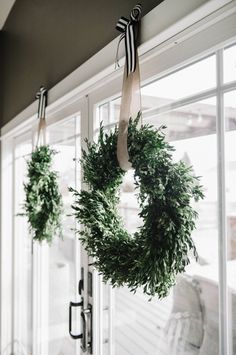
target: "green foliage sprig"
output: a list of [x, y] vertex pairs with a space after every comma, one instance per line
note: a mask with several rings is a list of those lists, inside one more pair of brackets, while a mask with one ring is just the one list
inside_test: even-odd
[[32, 153], [31, 158], [27, 163], [28, 171], [27, 175], [28, 179], [28, 182], [24, 184], [24, 189], [26, 196], [23, 206], [24, 213], [27, 217], [28, 223], [34, 240], [41, 242], [45, 240], [49, 243], [51, 243], [54, 236], [57, 233], [61, 234], [62, 198], [59, 189], [57, 179], [58, 177], [56, 172], [51, 170], [52, 158], [56, 152], [47, 146], [36, 147], [36, 150]]
[[138, 130], [139, 115], [135, 120], [130, 120], [128, 131], [128, 149], [130, 160], [134, 169], [135, 187], [139, 189], [138, 198], [141, 210], [139, 214], [143, 221], [143, 225], [131, 236], [125, 228], [118, 212], [119, 194], [119, 188], [125, 173], [119, 166], [116, 156], [118, 129], [106, 135], [101, 125], [98, 143], [87, 143], [87, 151], [82, 152], [82, 165], [84, 173], [84, 180], [87, 184], [89, 189], [78, 192], [70, 189], [74, 193], [75, 201], [72, 207], [79, 222], [85, 226], [84, 230], [78, 231], [81, 240], [89, 254], [94, 258], [94, 265], [103, 276], [105, 281], [110, 281], [113, 286], [121, 286], [126, 285], [134, 292], [140, 285], [146, 294], [153, 296], [157, 294], [161, 298], [167, 295], [170, 287], [174, 285], [177, 274], [184, 271], [190, 261], [188, 255], [190, 249], [197, 258], [197, 253], [191, 236], [198, 213], [191, 207], [191, 199], [197, 201], [203, 197], [202, 188], [199, 184], [199, 178], [194, 176], [192, 169], [181, 161], [175, 163], [172, 159], [173, 148], [166, 141], [162, 128], [158, 130], [149, 125], [144, 125]]

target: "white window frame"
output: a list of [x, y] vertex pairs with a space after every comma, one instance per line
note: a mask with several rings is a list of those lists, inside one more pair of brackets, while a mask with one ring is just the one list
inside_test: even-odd
[[[201, 0], [197, 1], [179, 0], [178, 11], [173, 8], [173, 0], [165, 0], [162, 4], [145, 16], [142, 22], [143, 33], [141, 46], [139, 50], [141, 66], [142, 82], [147, 83], [150, 79], [155, 80], [166, 75], [217, 50], [217, 66], [222, 69], [222, 46], [236, 42], [236, 0]], [[114, 70], [114, 55], [118, 39], [107, 46], [49, 92], [49, 105], [47, 110], [48, 125], [79, 110], [78, 105], [79, 100], [83, 100], [84, 117], [88, 117], [82, 129], [82, 137], [88, 137], [92, 140], [96, 104], [114, 95], [119, 96], [121, 87], [122, 75], [122, 69]], [[1, 351], [5, 348], [11, 336], [11, 308], [5, 303], [10, 291], [5, 272], [6, 268], [11, 271], [12, 265], [6, 260], [12, 260], [11, 247], [4, 236], [11, 231], [9, 221], [6, 228], [6, 221], [9, 217], [6, 210], [2, 209], [1, 244]], [[2, 161], [3, 167], [5, 159], [11, 159], [13, 137], [28, 129], [36, 119], [37, 103], [33, 103], [1, 129], [2, 151]], [[220, 355], [230, 355], [228, 343], [228, 334], [229, 326], [228, 322], [227, 291], [225, 287], [227, 280], [226, 268], [222, 267], [220, 271]], [[225, 197], [224, 193], [225, 177], [224, 160], [218, 160], [218, 184], [219, 202], [222, 207], [219, 211], [219, 262], [226, 266], [226, 241], [222, 236], [225, 235]], [[216, 94], [220, 103], [217, 112], [217, 123], [219, 132], [217, 145], [219, 157], [223, 154], [224, 145], [223, 124], [223, 93], [235, 89], [235, 82], [222, 85], [222, 77], [218, 74], [217, 79], [218, 86]], [[5, 185], [13, 178], [3, 174], [1, 195], [2, 207], [7, 196], [11, 199], [11, 190], [6, 197]], [[95, 354], [99, 355], [99, 336], [95, 335]], [[168, 13], [167, 24], [157, 20], [165, 17]], [[93, 321], [98, 324], [98, 310]], [[186, 100], [200, 100], [195, 96]], [[7, 212], [11, 214], [11, 204], [9, 204]], [[210, 97], [213, 92], [207, 93]], [[123, 57], [120, 64], [124, 63]], [[41, 353], [36, 351], [34, 355]]]

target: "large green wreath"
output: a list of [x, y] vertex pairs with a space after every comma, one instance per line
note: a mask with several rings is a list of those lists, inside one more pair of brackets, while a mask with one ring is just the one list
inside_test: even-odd
[[28, 172], [27, 174], [28, 182], [24, 184], [25, 198], [23, 206], [24, 211], [23, 215], [27, 216], [28, 224], [34, 240], [41, 242], [45, 240], [49, 243], [51, 243], [54, 236], [57, 234], [61, 235], [62, 196], [60, 194], [57, 180], [58, 176], [56, 172], [52, 170], [51, 166], [52, 164], [52, 158], [56, 152], [48, 146], [42, 146], [36, 148], [34, 152], [32, 152], [31, 159], [27, 162]]
[[98, 143], [87, 143], [87, 151], [82, 152], [82, 166], [84, 174], [84, 180], [88, 186], [88, 190], [77, 191], [70, 189], [75, 194], [75, 201], [72, 207], [79, 222], [85, 226], [84, 230], [79, 230], [80, 238], [89, 254], [94, 258], [94, 265], [103, 276], [105, 281], [110, 281], [113, 286], [121, 286], [126, 285], [134, 292], [140, 285], [145, 293], [152, 296], [156, 294], [161, 298], [167, 295], [170, 287], [174, 285], [176, 275], [184, 271], [186, 266], [190, 261], [188, 256], [190, 249], [197, 258], [197, 253], [190, 233], [194, 230], [197, 213], [190, 205], [192, 198], [196, 201], [203, 197], [202, 188], [199, 184], [199, 178], [195, 177], [191, 168], [181, 161], [175, 163], [172, 159], [173, 148], [166, 141], [162, 126], [158, 131], [149, 125], [144, 125], [138, 130], [139, 115], [135, 120], [130, 120], [128, 131], [128, 149], [130, 160], [134, 169], [135, 188], [139, 189], [138, 198], [141, 210], [139, 214], [143, 221], [143, 225], [131, 236], [125, 228], [118, 212], [119, 190], [125, 172], [119, 167], [116, 155], [118, 130], [106, 134], [101, 125]]

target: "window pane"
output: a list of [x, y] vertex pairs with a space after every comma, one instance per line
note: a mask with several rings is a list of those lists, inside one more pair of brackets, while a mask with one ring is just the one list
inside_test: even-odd
[[[108, 125], [110, 120], [109, 117], [109, 103], [106, 103], [100, 106], [99, 115], [99, 122], [102, 122], [104, 126]], [[99, 128], [99, 124], [98, 127], [96, 128]]]
[[146, 123], [146, 122], [156, 127], [162, 126], [164, 121], [168, 129], [166, 133], [168, 141], [177, 141], [183, 139], [204, 136], [211, 134], [216, 132], [215, 107], [216, 103], [214, 97], [209, 99], [203, 100], [190, 105], [184, 106], [174, 110], [167, 109], [165, 113], [161, 113], [157, 114], [156, 111], [155, 106], [143, 114], [143, 122]]
[[[110, 290], [105, 285], [103, 291], [106, 297], [103, 309], [103, 316], [106, 320], [108, 315], [112, 311], [112, 330], [113, 338], [109, 338], [108, 328], [110, 324], [104, 321], [104, 328], [103, 349], [113, 348], [115, 355], [137, 354], [135, 355], [199, 354], [201, 348], [202, 354], [210, 354], [209, 349], [211, 348], [214, 354], [218, 353], [219, 340], [218, 305], [218, 249], [217, 214], [217, 161], [216, 138], [216, 101], [215, 97], [186, 106], [156, 114], [157, 101], [150, 91], [148, 111], [144, 111], [143, 122], [149, 123], [158, 128], [162, 125], [167, 125], [166, 138], [175, 147], [174, 160], [183, 160], [188, 164], [193, 166], [195, 174], [201, 177], [201, 183], [204, 187], [205, 199], [194, 206], [200, 215], [193, 236], [199, 255], [198, 263], [193, 258], [185, 274], [179, 276], [177, 284], [171, 291], [169, 296], [161, 301], [154, 297], [151, 301], [139, 289], [134, 296], [126, 287]], [[139, 207], [134, 193], [133, 174], [130, 170], [125, 176], [121, 187], [120, 204], [120, 211], [128, 231], [133, 233], [142, 222], [138, 217]], [[119, 112], [120, 98], [113, 103], [113, 110]], [[115, 114], [117, 121], [119, 115]], [[206, 318], [206, 324], [202, 320]]]
[[224, 50], [224, 81], [225, 83], [230, 82], [236, 80], [236, 45], [234, 45]]
[[[63, 199], [63, 208], [62, 231], [63, 239], [55, 237], [49, 249], [48, 282], [48, 354], [53, 355], [71, 355], [76, 354], [78, 343], [73, 340], [69, 335], [68, 330], [68, 310], [69, 302], [78, 300], [78, 293], [77, 288], [79, 276], [78, 274], [80, 269], [79, 263], [79, 243], [74, 234], [75, 222], [74, 218], [71, 214], [71, 205], [73, 201], [73, 195], [68, 191], [68, 187], [79, 188], [76, 184], [80, 178], [80, 172], [75, 161], [80, 158], [80, 115], [77, 116], [48, 127], [47, 132], [51, 146], [58, 152], [54, 157], [54, 169], [58, 172], [59, 182], [59, 186]], [[73, 331], [77, 333], [80, 322], [79, 316], [74, 318], [73, 327]]]
[[14, 165], [15, 177], [14, 181], [15, 201], [14, 230], [14, 313], [14, 351], [19, 354], [23, 353], [27, 354], [32, 353], [32, 251], [31, 239], [28, 230], [27, 218], [16, 214], [22, 213], [22, 205], [25, 199], [24, 184], [27, 171], [27, 166], [26, 162], [32, 150], [31, 140], [27, 137], [22, 137], [22, 136], [15, 140], [15, 160]]
[[120, 98], [118, 98], [105, 103], [99, 106], [97, 110], [97, 116], [95, 120], [94, 130], [95, 134], [99, 132], [99, 128], [101, 123], [102, 123], [104, 127], [110, 128], [112, 126], [117, 122], [119, 118], [120, 106]]
[[[206, 324], [204, 337], [205, 341], [204, 348], [213, 347], [218, 348], [218, 286], [214, 283], [218, 282], [217, 204], [216, 197], [217, 193], [216, 176], [216, 146], [215, 123], [215, 103], [210, 105], [204, 102], [201, 102], [161, 115], [156, 125], [153, 118], [145, 120], [159, 127], [161, 123], [167, 125], [167, 135], [168, 139], [176, 149], [174, 156], [176, 160], [183, 159], [188, 165], [193, 165], [195, 174], [202, 177], [201, 181], [205, 189], [205, 200], [195, 206], [199, 214], [199, 219], [197, 223], [197, 230], [192, 234], [199, 254], [198, 264], [193, 259], [185, 275], [180, 275], [177, 283], [169, 297], [162, 301], [152, 300], [149, 304], [148, 298], [140, 292], [134, 296], [125, 289], [115, 291], [116, 306], [115, 311], [118, 324], [125, 318], [128, 325], [125, 333], [127, 338], [123, 345], [128, 343], [135, 334], [144, 333], [148, 327], [157, 336], [150, 339], [147, 334], [136, 347], [135, 354], [153, 354], [157, 348], [161, 355], [166, 351], [181, 354], [185, 351], [193, 351], [193, 345], [200, 348], [203, 337], [203, 324], [200, 319], [203, 315], [201, 310], [204, 304], [205, 315], [210, 321]], [[137, 212], [134, 208], [130, 194], [123, 191], [122, 196], [126, 203], [127, 227], [137, 219]], [[120, 336], [121, 327], [118, 327], [116, 340], [117, 354], [119, 354]], [[140, 314], [138, 306], [139, 302], [145, 304], [145, 314]], [[131, 311], [129, 316], [125, 310], [128, 306]], [[199, 108], [201, 112], [202, 119], [198, 119]], [[178, 117], [182, 117], [178, 126]], [[132, 319], [132, 324], [128, 323], [128, 319]], [[167, 349], [165, 348], [167, 340], [169, 344]], [[190, 109], [191, 117], [187, 114]], [[181, 331], [178, 335], [178, 327]], [[204, 126], [206, 131], [204, 135]], [[132, 177], [129, 182], [132, 183]]]
[[225, 113], [225, 123], [226, 127], [225, 140], [226, 168], [226, 203], [227, 201], [226, 210], [227, 231], [228, 253], [227, 263], [229, 302], [229, 311], [231, 339], [230, 346], [232, 355], [236, 353], [236, 276], [235, 278], [236, 272], [236, 183], [235, 185], [236, 177], [236, 154], [235, 156], [236, 148], [236, 90], [228, 93], [224, 95]]
[[174, 101], [199, 93], [208, 89], [214, 88], [216, 85], [216, 62], [215, 55], [213, 55], [196, 63], [191, 65], [163, 78], [145, 86], [142, 89], [142, 102], [144, 110], [154, 106], [156, 107], [165, 105], [169, 104]]

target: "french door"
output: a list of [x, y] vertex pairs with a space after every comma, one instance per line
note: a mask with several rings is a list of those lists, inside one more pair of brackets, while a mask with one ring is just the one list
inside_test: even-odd
[[4, 258], [4, 270], [9, 271], [2, 274], [2, 294], [5, 305], [2, 309], [2, 326], [4, 330], [1, 341], [2, 355], [52, 355], [92, 353], [92, 296], [93, 288], [91, 267], [88, 258], [74, 230], [80, 228], [76, 223], [71, 208], [73, 201], [73, 196], [68, 190], [69, 186], [78, 190], [81, 186], [81, 169], [80, 164], [81, 148], [83, 144], [81, 137], [83, 134], [83, 139], [88, 136], [87, 105], [87, 99], [81, 99], [68, 106], [55, 115], [48, 113], [46, 136], [47, 143], [56, 151], [53, 161], [53, 169], [58, 172], [59, 187], [63, 198], [62, 239], [55, 235], [51, 244], [32, 242], [28, 229], [26, 217], [21, 215], [22, 211], [22, 206], [25, 196], [23, 183], [27, 181], [27, 162], [34, 146], [37, 121], [33, 121], [28, 130], [6, 140], [2, 146], [4, 159], [2, 163], [3, 170], [2, 181], [7, 188], [2, 190], [2, 196], [7, 202], [3, 215], [2, 232], [8, 237], [2, 239], [2, 254]]
[[[236, 231], [235, 167], [236, 97], [235, 44], [225, 48], [221, 47], [202, 56], [197, 47], [192, 44], [184, 51], [181, 46], [172, 47], [141, 63], [141, 72], [143, 76], [142, 94], [143, 122], [158, 127], [163, 124], [167, 125], [166, 138], [175, 148], [174, 159], [181, 159], [193, 166], [195, 174], [200, 176], [205, 190], [205, 199], [194, 207], [198, 210], [199, 218], [193, 236], [199, 255], [197, 263], [193, 257], [184, 275], [179, 275], [176, 285], [167, 298], [161, 301], [155, 297], [150, 300], [139, 289], [134, 296], [126, 287], [112, 289], [92, 267], [92, 261], [80, 244], [74, 230], [82, 227], [76, 225], [70, 209], [73, 199], [68, 190], [69, 185], [79, 190], [83, 186], [82, 173], [79, 160], [84, 138], [97, 139], [100, 121], [109, 132], [118, 121], [120, 104], [121, 74], [109, 81], [108, 78], [80, 98], [47, 111], [47, 141], [57, 152], [54, 161], [54, 167], [59, 173], [59, 182], [64, 204], [63, 223], [63, 240], [55, 237], [51, 246], [31, 242], [25, 218], [18, 216], [24, 197], [23, 185], [26, 173], [26, 162], [32, 150], [34, 139], [31, 122], [2, 141], [2, 197], [3, 203], [1, 227], [3, 237], [1, 241], [1, 264], [5, 267], [1, 272], [1, 330], [1, 351], [3, 355], [89, 355], [233, 355], [236, 351], [236, 298], [235, 237]], [[134, 189], [132, 170], [126, 174], [121, 188], [120, 211], [127, 229], [132, 234], [142, 221], [137, 219], [138, 207]]]
[[[169, 296], [162, 301], [154, 296], [151, 300], [139, 290], [134, 295], [125, 287], [114, 289], [100, 280], [100, 287], [98, 295], [100, 311], [99, 317], [100, 355], [214, 355], [226, 353], [232, 355], [236, 353], [235, 300], [236, 284], [235, 272], [236, 268], [235, 259], [235, 156], [233, 147], [236, 118], [236, 81], [235, 70], [236, 44], [219, 50], [160, 78], [146, 81], [142, 88], [142, 102], [143, 122], [158, 128], [162, 125], [166, 126], [166, 138], [175, 149], [173, 156], [174, 160], [182, 160], [194, 169], [194, 174], [201, 177], [201, 183], [204, 187], [205, 199], [194, 206], [199, 216], [193, 236], [200, 258], [196, 261], [193, 256], [185, 274], [178, 276], [176, 285], [170, 292]], [[93, 135], [96, 140], [101, 121], [107, 131], [113, 129], [119, 119], [120, 97], [116, 92], [114, 83], [94, 93], [91, 99], [94, 108]], [[138, 218], [139, 207], [136, 199], [132, 170], [125, 175], [121, 188], [120, 201], [120, 212], [128, 232], [133, 233], [142, 222]]]

